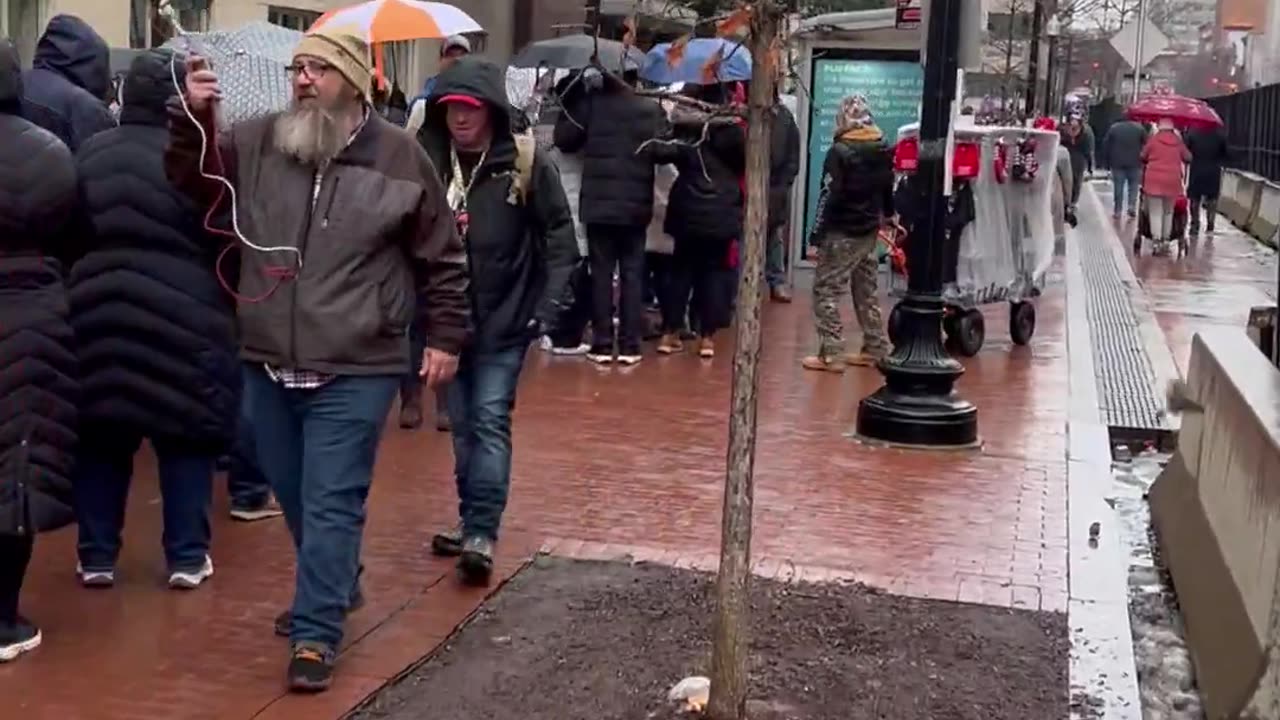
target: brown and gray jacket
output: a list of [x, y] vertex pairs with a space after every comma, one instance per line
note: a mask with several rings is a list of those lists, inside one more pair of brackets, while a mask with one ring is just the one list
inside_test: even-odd
[[[408, 327], [418, 321], [425, 329], [430, 347], [457, 354], [466, 342], [470, 320], [466, 255], [445, 200], [445, 192], [427, 155], [411, 136], [373, 113], [348, 146], [326, 167], [316, 194], [315, 171], [274, 149], [273, 134], [275, 114], [237, 124], [219, 136], [217, 156], [210, 147], [204, 171], [228, 177], [237, 189], [239, 226], [247, 239], [260, 247], [296, 247], [302, 255], [284, 251], [266, 253], [242, 247], [237, 299], [242, 359], [288, 368], [349, 375], [400, 374], [408, 371]], [[172, 182], [206, 208], [220, 200], [220, 184], [199, 175], [201, 141], [199, 132], [176, 101], [171, 105], [170, 140], [165, 166]]]

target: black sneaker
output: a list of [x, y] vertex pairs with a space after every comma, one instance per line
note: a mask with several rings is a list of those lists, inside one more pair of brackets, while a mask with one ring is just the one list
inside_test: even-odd
[[332, 683], [334, 656], [333, 649], [322, 643], [304, 641], [294, 645], [287, 670], [287, 680], [289, 691], [297, 693], [316, 693], [326, 691]]
[[493, 556], [494, 544], [492, 540], [479, 536], [472, 536], [467, 538], [463, 544], [458, 564], [458, 568], [465, 583], [476, 585], [487, 585], [491, 579], [493, 568]]
[[[274, 631], [277, 636], [288, 638], [292, 632], [292, 614], [289, 609], [279, 614], [274, 621]], [[357, 611], [365, 604], [365, 598], [358, 575], [356, 587], [351, 597], [350, 602], [345, 612], [348, 616]], [[364, 572], [362, 567], [360, 573]]]
[[19, 616], [14, 623], [0, 623], [0, 663], [7, 663], [15, 660], [21, 655], [36, 649], [42, 643], [42, 635], [40, 629], [25, 619]]
[[463, 539], [463, 529], [460, 523], [449, 530], [438, 533], [433, 536], [431, 542], [431, 550], [434, 555], [441, 557], [457, 557], [462, 553]]

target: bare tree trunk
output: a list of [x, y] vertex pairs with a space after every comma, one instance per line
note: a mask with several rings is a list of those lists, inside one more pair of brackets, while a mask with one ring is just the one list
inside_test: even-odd
[[768, 220], [771, 133], [777, 74], [771, 50], [778, 33], [780, 12], [773, 0], [756, 1], [749, 44], [754, 62], [748, 109], [748, 137], [746, 159], [746, 212], [742, 245], [742, 263], [737, 302], [737, 328], [722, 527], [721, 555], [717, 583], [717, 609], [714, 624], [710, 703], [707, 710], [711, 720], [744, 720], [747, 694], [750, 558], [753, 499], [753, 476], [757, 426], [758, 375], [761, 346], [761, 287]]

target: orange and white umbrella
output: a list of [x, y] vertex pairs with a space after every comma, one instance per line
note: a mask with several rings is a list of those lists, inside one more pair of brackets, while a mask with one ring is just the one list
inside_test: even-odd
[[483, 28], [468, 14], [450, 4], [418, 0], [370, 0], [353, 5], [328, 11], [311, 26], [313, 30], [329, 25], [346, 27], [363, 33], [367, 42], [374, 44], [423, 39], [443, 39], [457, 34], [483, 32]]

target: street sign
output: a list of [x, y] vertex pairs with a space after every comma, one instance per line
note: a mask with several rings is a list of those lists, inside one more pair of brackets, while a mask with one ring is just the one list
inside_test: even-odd
[[895, 27], [902, 29], [910, 29], [920, 27], [922, 18], [921, 0], [897, 0], [896, 7], [896, 14]]

